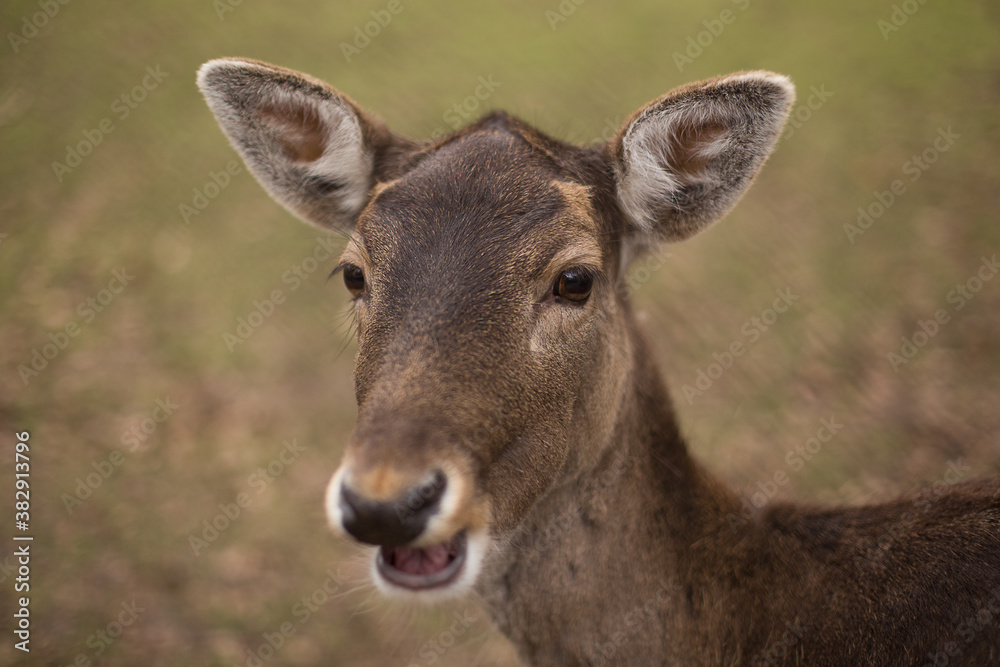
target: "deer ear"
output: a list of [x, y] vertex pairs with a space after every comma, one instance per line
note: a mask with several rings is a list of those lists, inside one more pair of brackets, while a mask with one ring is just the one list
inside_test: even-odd
[[794, 99], [794, 87], [786, 76], [755, 70], [687, 85], [675, 90], [637, 111], [612, 140], [609, 149], [617, 181], [617, 197], [621, 207], [638, 233], [658, 241], [679, 241], [698, 233], [729, 211], [747, 188], [774, 146]]
[[346, 229], [353, 226], [375, 182], [378, 158], [389, 147], [400, 142], [378, 121], [369, 117], [352, 101], [321, 81], [293, 71], [252, 60], [223, 59], [207, 62], [198, 72], [198, 85], [222, 129], [256, 178], [273, 198], [302, 219], [322, 227]]

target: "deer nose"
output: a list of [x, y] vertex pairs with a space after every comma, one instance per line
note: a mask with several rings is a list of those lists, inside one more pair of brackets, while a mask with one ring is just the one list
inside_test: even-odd
[[413, 541], [424, 531], [429, 520], [438, 510], [447, 486], [447, 479], [443, 472], [435, 471], [429, 481], [411, 488], [392, 501], [377, 501], [362, 496], [346, 484], [342, 484], [338, 503], [341, 513], [341, 519], [344, 530], [359, 541], [380, 546], [392, 547], [401, 546]]

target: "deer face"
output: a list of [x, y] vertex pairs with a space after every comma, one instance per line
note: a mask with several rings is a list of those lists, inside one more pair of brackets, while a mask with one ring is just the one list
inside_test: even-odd
[[475, 582], [483, 561], [564, 476], [591, 466], [609, 442], [631, 369], [628, 305], [620, 288], [629, 256], [652, 241], [685, 239], [722, 215], [739, 197], [771, 149], [793, 96], [786, 78], [763, 73], [737, 75], [681, 89], [639, 110], [609, 145], [584, 150], [561, 144], [502, 114], [494, 114], [437, 144], [415, 144], [392, 134], [340, 93], [303, 75], [253, 61], [222, 60], [203, 66], [198, 81], [221, 125], [262, 185], [281, 203], [310, 222], [351, 232], [338, 268], [351, 299], [358, 338], [355, 384], [360, 415], [342, 461], [327, 490], [326, 508], [333, 528], [377, 548], [373, 560], [374, 580], [387, 593], [426, 597], [464, 592]]
[[472, 578], [490, 536], [511, 530], [563, 467], [578, 437], [578, 425], [608, 411], [592, 403], [602, 397], [614, 404], [624, 373], [620, 356], [610, 355], [609, 338], [622, 338], [605, 316], [613, 299], [618, 264], [611, 235], [591, 206], [587, 187], [568, 181], [553, 162], [498, 119], [440, 148], [405, 174], [380, 188], [362, 213], [340, 266], [353, 297], [359, 345], [355, 378], [360, 417], [343, 462], [330, 487], [327, 503], [332, 522], [361, 541], [380, 545], [376, 579], [418, 591]]

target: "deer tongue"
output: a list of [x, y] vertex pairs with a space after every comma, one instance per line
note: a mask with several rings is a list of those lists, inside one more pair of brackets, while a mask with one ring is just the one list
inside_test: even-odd
[[423, 547], [404, 546], [398, 547], [381, 547], [376, 563], [378, 570], [387, 580], [396, 585], [413, 590], [425, 590], [430, 588], [446, 586], [454, 582], [463, 568], [467, 550], [467, 538], [464, 530], [445, 542]]
[[442, 571], [449, 563], [454, 554], [448, 542], [423, 548], [405, 547], [397, 547], [392, 554], [392, 565], [403, 573], [418, 575], [428, 575]]

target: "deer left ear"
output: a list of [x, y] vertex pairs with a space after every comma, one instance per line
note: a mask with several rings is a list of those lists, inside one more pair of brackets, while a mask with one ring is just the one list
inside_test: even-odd
[[618, 202], [636, 230], [653, 241], [679, 241], [694, 235], [725, 215], [743, 194], [775, 145], [795, 97], [794, 86], [786, 76], [755, 70], [682, 86], [637, 111], [608, 146], [616, 177]]

